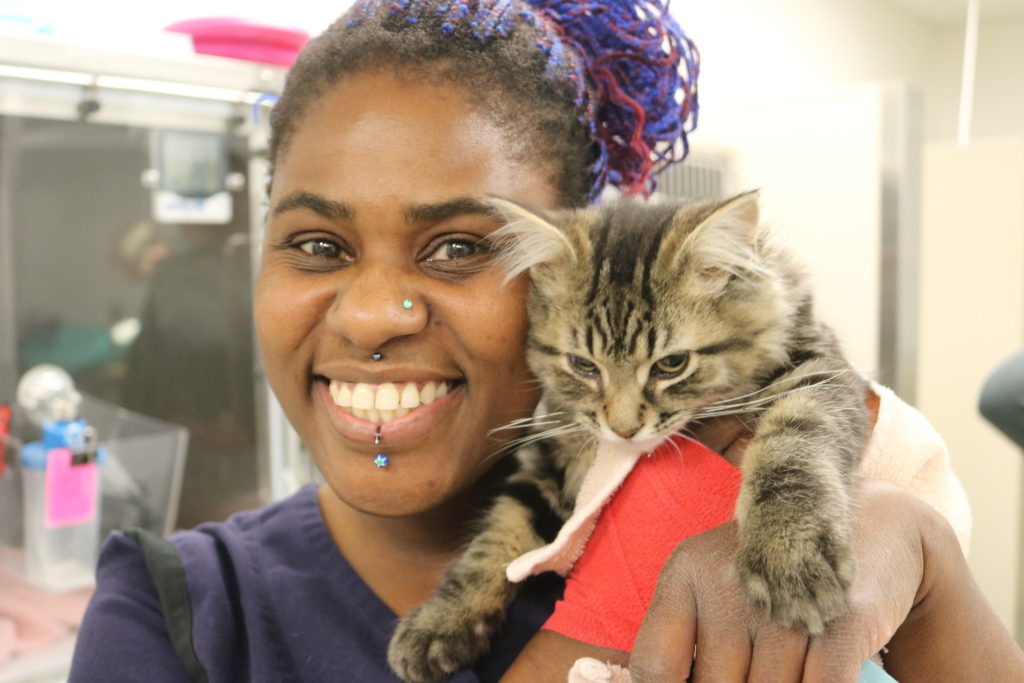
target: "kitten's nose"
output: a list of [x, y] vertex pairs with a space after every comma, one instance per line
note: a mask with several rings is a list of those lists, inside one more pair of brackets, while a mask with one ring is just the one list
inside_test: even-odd
[[632, 429], [614, 429], [613, 431], [618, 435], [624, 439], [629, 439], [633, 437], [639, 430], [639, 428], [634, 428]]

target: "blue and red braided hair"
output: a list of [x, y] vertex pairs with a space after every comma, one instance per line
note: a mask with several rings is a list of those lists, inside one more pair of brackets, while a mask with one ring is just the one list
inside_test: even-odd
[[687, 134], [697, 125], [698, 103], [696, 84], [699, 68], [699, 53], [668, 12], [667, 1], [558, 2], [553, 0], [359, 0], [352, 9], [307, 46], [293, 68], [271, 119], [270, 159], [272, 167], [307, 106], [342, 77], [366, 69], [388, 67], [405, 72], [412, 71], [462, 85], [473, 100], [518, 137], [529, 141], [522, 150], [557, 168], [554, 178], [564, 204], [576, 206], [594, 201], [609, 182], [627, 193], [649, 194], [656, 186], [656, 173], [688, 154]]

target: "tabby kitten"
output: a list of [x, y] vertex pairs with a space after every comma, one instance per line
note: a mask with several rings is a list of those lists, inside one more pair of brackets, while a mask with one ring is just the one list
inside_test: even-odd
[[692, 421], [737, 412], [754, 431], [742, 464], [742, 486], [736, 509], [741, 538], [736, 564], [750, 602], [766, 606], [773, 620], [817, 634], [846, 608], [845, 592], [853, 576], [849, 526], [852, 478], [870, 431], [865, 382], [845, 361], [830, 329], [815, 319], [808, 284], [788, 258], [759, 235], [757, 194], [747, 193], [722, 202], [622, 203], [586, 210], [539, 214], [500, 199], [494, 205], [506, 224], [488, 239], [510, 278], [530, 272], [528, 361], [543, 385], [549, 435], [517, 450], [515, 469], [483, 521], [481, 529], [426, 603], [403, 619], [390, 644], [389, 663], [409, 682], [433, 682], [474, 661], [486, 648], [516, 590], [505, 578], [505, 566], [521, 554], [553, 540], [562, 522], [569, 516], [598, 440], [648, 452]]

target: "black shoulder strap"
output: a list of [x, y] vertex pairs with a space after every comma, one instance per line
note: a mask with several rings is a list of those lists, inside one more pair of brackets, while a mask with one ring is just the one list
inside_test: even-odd
[[143, 529], [134, 528], [124, 531], [125, 535], [139, 545], [144, 555], [148, 570], [157, 590], [171, 642], [178, 657], [190, 677], [198, 683], [209, 683], [208, 674], [196, 655], [192, 635], [192, 615], [183, 566], [176, 547], [165, 539]]

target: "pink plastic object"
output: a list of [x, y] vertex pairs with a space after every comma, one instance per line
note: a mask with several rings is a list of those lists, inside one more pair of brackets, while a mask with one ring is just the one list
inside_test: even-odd
[[45, 494], [46, 498], [44, 522], [47, 529], [89, 522], [96, 516], [96, 511], [98, 471], [95, 462], [72, 466], [72, 452], [67, 447], [48, 451], [45, 480]]
[[310, 36], [302, 30], [263, 25], [236, 18], [202, 18], [182, 21], [167, 26], [165, 30], [192, 35], [193, 48], [196, 53], [214, 55], [290, 67]]

